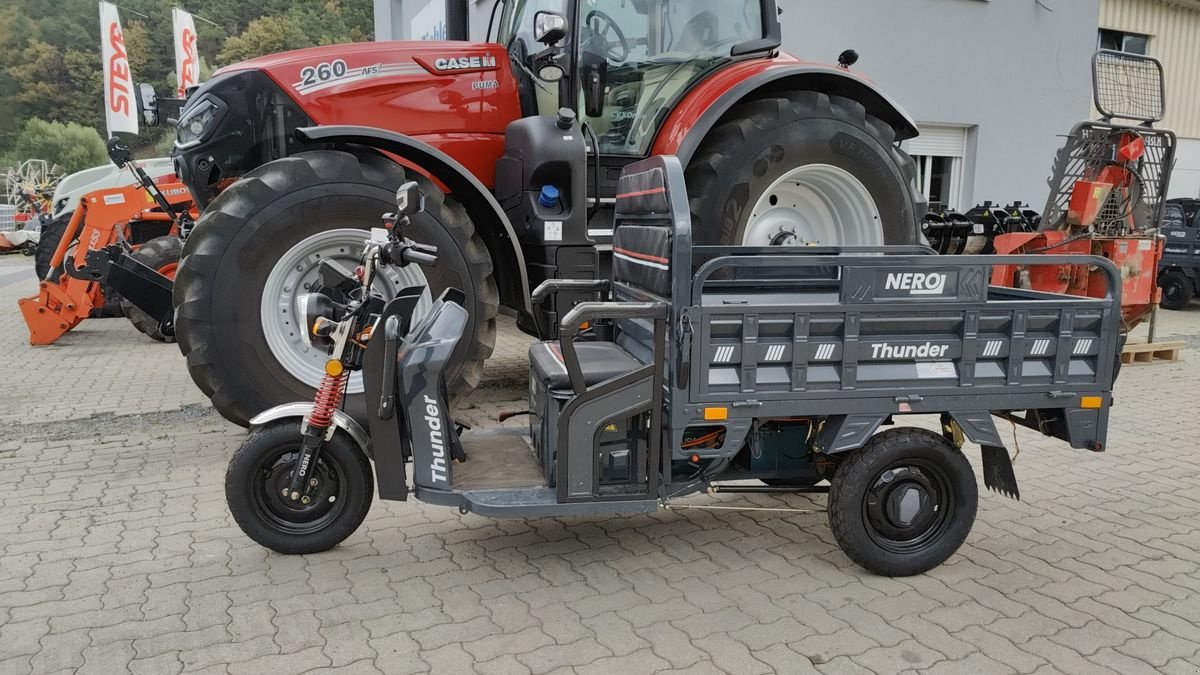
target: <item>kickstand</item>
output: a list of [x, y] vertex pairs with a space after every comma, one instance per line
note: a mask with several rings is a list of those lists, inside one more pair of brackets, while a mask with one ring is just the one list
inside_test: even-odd
[[989, 489], [1019, 501], [1020, 497], [1014, 470], [1008, 451], [1003, 447], [998, 446], [982, 445], [983, 472], [985, 484]]
[[512, 418], [520, 416], [531, 415], [533, 411], [527, 410], [522, 411], [507, 411], [499, 413], [497, 420], [498, 423], [502, 423]]

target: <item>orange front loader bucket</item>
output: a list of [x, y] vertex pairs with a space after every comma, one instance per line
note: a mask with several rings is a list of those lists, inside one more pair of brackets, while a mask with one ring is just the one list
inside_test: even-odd
[[[51, 344], [90, 315], [93, 308], [104, 301], [98, 284], [73, 278], [63, 272], [58, 281], [40, 280], [38, 295], [19, 299], [18, 304], [30, 332], [30, 344], [35, 345]], [[73, 215], [51, 260], [51, 269], [63, 270], [67, 250], [80, 231], [81, 223], [87, 218], [89, 197], [84, 197]], [[80, 254], [87, 253], [77, 249], [75, 259], [79, 260]]]
[[[51, 268], [63, 272], [57, 281], [40, 280], [37, 295], [19, 299], [18, 304], [30, 332], [30, 343], [35, 346], [52, 344], [106, 303], [100, 282], [71, 277], [66, 270], [84, 268], [88, 252], [108, 246], [126, 238], [126, 231], [130, 221], [171, 221], [171, 217], [156, 208], [152, 198], [138, 185], [128, 187], [98, 190], [82, 197], [51, 260]], [[159, 184], [172, 203], [188, 203], [190, 199], [182, 185]], [[74, 252], [68, 257], [68, 249], [77, 242]], [[172, 194], [175, 187], [182, 189]], [[172, 234], [178, 234], [172, 226]]]

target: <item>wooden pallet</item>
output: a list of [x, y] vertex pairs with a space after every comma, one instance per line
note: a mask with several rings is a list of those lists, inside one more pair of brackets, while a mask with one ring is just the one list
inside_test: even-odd
[[1149, 343], [1142, 341], [1128, 342], [1124, 347], [1121, 356], [1122, 363], [1126, 365], [1146, 364], [1160, 362], [1173, 362], [1180, 360], [1182, 350], [1186, 347], [1186, 343], [1181, 341], [1168, 341]]

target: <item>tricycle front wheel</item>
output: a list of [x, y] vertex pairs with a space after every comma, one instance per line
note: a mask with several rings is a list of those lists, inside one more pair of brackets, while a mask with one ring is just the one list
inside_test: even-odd
[[302, 440], [299, 420], [291, 420], [254, 431], [232, 456], [226, 475], [226, 498], [231, 514], [244, 533], [260, 545], [284, 554], [304, 554], [320, 552], [334, 547], [351, 535], [365, 519], [373, 499], [373, 472], [369, 461], [350, 438], [340, 431], [322, 445], [315, 469], [310, 474], [309, 494], [296, 501], [284, 494], [290, 482]]
[[876, 435], [868, 443], [841, 462], [831, 482], [828, 510], [831, 529], [840, 546], [852, 560], [869, 571], [886, 576], [908, 576], [923, 573], [941, 564], [958, 550], [972, 527], [977, 510], [978, 496], [974, 473], [967, 459], [946, 439], [932, 432], [914, 428], [896, 428]]

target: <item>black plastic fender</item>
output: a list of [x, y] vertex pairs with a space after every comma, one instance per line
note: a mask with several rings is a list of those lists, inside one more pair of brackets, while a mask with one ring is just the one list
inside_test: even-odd
[[465, 207], [492, 256], [501, 297], [501, 304], [527, 314], [531, 312], [529, 283], [525, 261], [514, 229], [494, 196], [480, 181], [456, 160], [436, 148], [404, 134], [372, 127], [345, 125], [302, 127], [296, 130], [297, 137], [304, 141], [337, 145], [358, 145], [381, 150], [411, 162], [447, 187], [451, 195]]
[[915, 121], [904, 109], [872, 83], [838, 67], [819, 64], [799, 64], [768, 69], [743, 80], [727, 91], [695, 122], [675, 153], [685, 167], [703, 140], [729, 110], [739, 103], [776, 92], [800, 90], [827, 93], [855, 100], [863, 105], [869, 114], [886, 122], [895, 129], [897, 142], [919, 136]]

